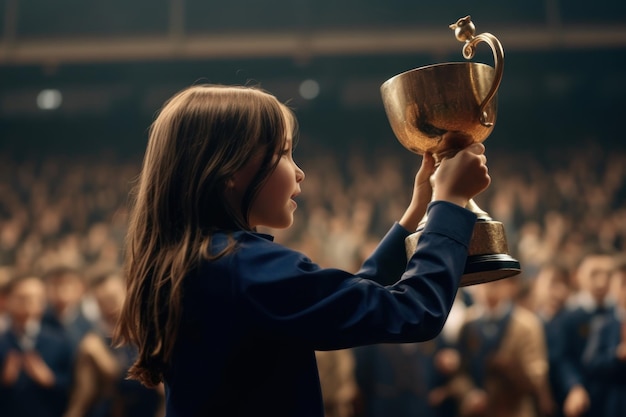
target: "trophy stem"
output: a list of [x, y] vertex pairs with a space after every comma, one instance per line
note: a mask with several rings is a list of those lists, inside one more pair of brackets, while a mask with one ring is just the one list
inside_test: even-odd
[[491, 221], [492, 219], [488, 214], [487, 212], [483, 210], [477, 205], [473, 199], [470, 199], [467, 204], [465, 208], [471, 211], [475, 214], [476, 214], [478, 220], [480, 220]]

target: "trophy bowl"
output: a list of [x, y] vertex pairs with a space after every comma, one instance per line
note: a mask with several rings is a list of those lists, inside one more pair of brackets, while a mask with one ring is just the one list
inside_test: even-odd
[[[497, 109], [497, 95], [480, 108], [494, 83], [495, 69], [487, 64], [459, 62], [429, 65], [401, 73], [387, 80], [380, 88], [387, 116], [393, 131], [400, 143], [410, 151], [420, 154], [427, 152], [433, 153], [437, 157], [443, 157], [453, 151], [457, 151], [475, 142], [483, 142], [491, 133], [495, 124]], [[481, 122], [482, 115], [487, 123]]]
[[[496, 37], [488, 33], [474, 36], [475, 28], [469, 15], [450, 25], [459, 41], [465, 42], [462, 53], [466, 59], [473, 58], [476, 44], [483, 41], [490, 45], [494, 55], [495, 67], [482, 63], [464, 62], [443, 63], [420, 67], [396, 75], [382, 84], [381, 93], [387, 117], [397, 139], [407, 149], [417, 154], [432, 153], [437, 163], [446, 158], [450, 157], [471, 144], [483, 142], [491, 133], [495, 124], [497, 112], [497, 93], [503, 74], [503, 49]], [[503, 223], [495, 221], [471, 199], [466, 208], [478, 215], [468, 250], [468, 257], [460, 286], [467, 286], [496, 280], [516, 275], [521, 272], [519, 262], [509, 255]], [[406, 239], [406, 250], [409, 257], [415, 251], [420, 236], [427, 219], [423, 218], [417, 230]]]

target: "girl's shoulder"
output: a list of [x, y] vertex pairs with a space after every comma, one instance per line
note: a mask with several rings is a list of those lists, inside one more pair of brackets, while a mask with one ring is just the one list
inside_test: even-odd
[[[288, 283], [305, 273], [317, 271], [321, 268], [311, 261], [306, 255], [274, 242], [271, 236], [254, 232], [235, 232], [214, 234], [211, 245], [213, 258], [209, 257], [202, 260], [198, 268], [192, 273], [187, 285], [204, 287], [210, 284], [212, 292], [221, 291], [225, 293], [239, 292], [252, 285], [270, 285], [280, 283]], [[229, 248], [221, 254], [217, 256], [224, 248]]]

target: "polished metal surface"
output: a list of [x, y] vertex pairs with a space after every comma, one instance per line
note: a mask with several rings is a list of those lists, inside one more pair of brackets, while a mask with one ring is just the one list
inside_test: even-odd
[[463, 56], [467, 59], [473, 59], [477, 44], [484, 42], [489, 45], [493, 53], [495, 68], [483, 63], [460, 62], [429, 65], [407, 71], [391, 78], [381, 85], [381, 93], [387, 117], [394, 133], [403, 146], [416, 153], [430, 152], [439, 157], [444, 157], [452, 151], [461, 149], [472, 143], [483, 142], [492, 132], [497, 117], [497, 92], [502, 79], [504, 64], [504, 52], [502, 46], [496, 37], [489, 33], [475, 34], [475, 25], [467, 15], [448, 27], [455, 31], [456, 39], [464, 43], [462, 50]]
[[[381, 91], [384, 107], [393, 132], [403, 146], [414, 153], [423, 154], [427, 152], [433, 153], [437, 161], [453, 156], [457, 152], [473, 143], [481, 143], [490, 135], [495, 125], [497, 113], [497, 92], [502, 78], [504, 51], [498, 39], [489, 33], [475, 35], [475, 27], [469, 15], [450, 26], [458, 40], [464, 43], [462, 53], [467, 60], [474, 56], [476, 45], [483, 41], [491, 47], [495, 63], [495, 68], [486, 64], [465, 62], [436, 64], [422, 67], [401, 73], [387, 80], [381, 87]], [[460, 286], [467, 286], [509, 277], [521, 273], [519, 262], [510, 256], [504, 228], [501, 222], [495, 221], [471, 199], [466, 207], [478, 216], [468, 251], [468, 258]], [[415, 250], [427, 218], [423, 218], [417, 231], [406, 239], [406, 250], [409, 257]]]
[[[519, 263], [508, 254], [508, 247], [504, 227], [501, 222], [490, 220], [478, 220], [475, 225], [473, 235], [468, 250], [468, 260], [459, 286], [469, 286], [501, 279], [517, 275], [521, 272]], [[408, 258], [415, 252], [422, 232], [421, 227], [417, 232], [413, 233], [406, 238], [405, 246]]]
[[[483, 112], [481, 106], [493, 84], [495, 71], [493, 67], [479, 63], [446, 63], [427, 66], [408, 71], [391, 78], [382, 85], [381, 90], [386, 114], [395, 135], [404, 147], [418, 154], [430, 152], [438, 156], [452, 149], [459, 150], [474, 142], [483, 142], [491, 133], [496, 119], [497, 107], [497, 96], [485, 103]], [[491, 125], [481, 124], [481, 116], [484, 112]]]

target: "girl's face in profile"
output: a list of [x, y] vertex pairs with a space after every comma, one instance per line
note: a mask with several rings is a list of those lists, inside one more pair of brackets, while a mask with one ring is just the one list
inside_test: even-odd
[[[272, 228], [281, 229], [290, 227], [293, 222], [293, 214], [298, 205], [293, 199], [301, 192], [300, 185], [305, 176], [304, 172], [300, 169], [293, 159], [293, 141], [291, 123], [291, 119], [287, 117], [287, 136], [284, 147], [274, 158], [279, 158], [276, 168], [269, 176], [255, 198], [250, 209], [249, 218], [250, 227], [264, 226]], [[253, 158], [245, 167], [236, 174], [231, 183], [232, 195], [235, 199], [233, 207], [238, 207], [245, 192], [253, 177], [259, 170], [260, 158]]]

